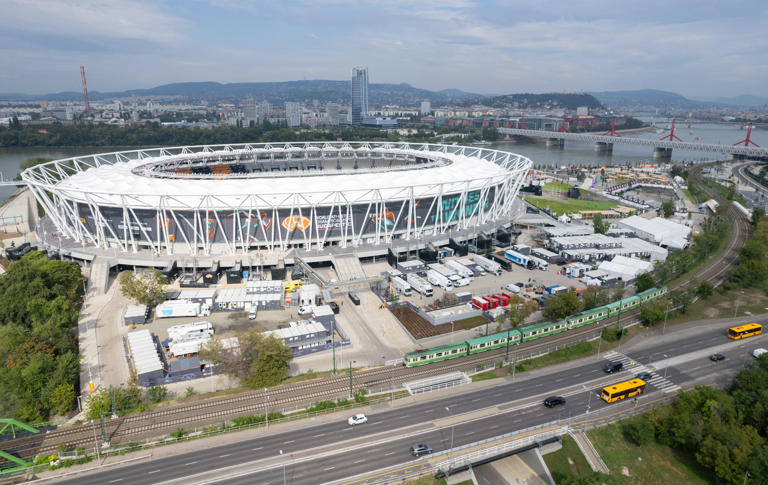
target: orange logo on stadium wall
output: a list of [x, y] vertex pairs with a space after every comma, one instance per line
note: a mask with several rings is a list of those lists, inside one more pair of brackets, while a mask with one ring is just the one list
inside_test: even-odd
[[281, 225], [288, 231], [293, 231], [296, 229], [303, 231], [309, 227], [310, 227], [311, 223], [310, 219], [306, 217], [302, 216], [293, 216], [284, 218]]

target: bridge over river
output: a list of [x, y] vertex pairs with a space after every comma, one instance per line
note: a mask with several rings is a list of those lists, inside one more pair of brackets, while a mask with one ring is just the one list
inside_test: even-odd
[[680, 149], [731, 155], [735, 158], [768, 158], [768, 148], [762, 148], [749, 141], [749, 138], [735, 145], [713, 144], [678, 141], [674, 140], [674, 134], [665, 136], [664, 139], [658, 140], [602, 134], [559, 132], [513, 128], [498, 128], [498, 132], [504, 135], [547, 138], [547, 146], [563, 147], [566, 140], [591, 143], [595, 143], [595, 150], [611, 152], [614, 144], [618, 143], [647, 146], [653, 148], [654, 158], [670, 158], [673, 149]]

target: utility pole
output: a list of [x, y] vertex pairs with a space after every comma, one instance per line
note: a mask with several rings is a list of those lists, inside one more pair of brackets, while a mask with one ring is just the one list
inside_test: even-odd
[[507, 332], [506, 345], [505, 362], [508, 363], [509, 361], [509, 346], [510, 334], [511, 328], [509, 328]]
[[336, 369], [335, 348], [335, 320], [336, 319], [332, 320], [332, 348], [333, 370], [333, 374], [336, 375]]
[[267, 389], [265, 386], [264, 390], [265, 406], [265, 413], [266, 427], [268, 430], [269, 426], [268, 409], [268, 402]]

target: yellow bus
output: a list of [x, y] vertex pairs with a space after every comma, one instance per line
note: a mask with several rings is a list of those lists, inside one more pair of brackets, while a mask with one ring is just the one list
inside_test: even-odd
[[744, 324], [746, 325], [736, 326], [728, 329], [728, 337], [732, 339], [737, 340], [748, 337], [761, 334], [762, 332], [762, 325], [755, 323]]
[[606, 387], [602, 389], [601, 398], [605, 401], [609, 403], [638, 395], [644, 392], [647, 385], [645, 381], [637, 378]]

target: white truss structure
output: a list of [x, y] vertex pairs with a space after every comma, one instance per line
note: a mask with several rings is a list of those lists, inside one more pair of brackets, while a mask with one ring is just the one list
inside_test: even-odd
[[[81, 244], [130, 252], [146, 249], [158, 254], [185, 254], [246, 253], [251, 249], [286, 250], [291, 248], [320, 249], [330, 244], [345, 247], [392, 242], [393, 238], [409, 240], [459, 230], [471, 231], [474, 227], [509, 219], [511, 207], [533, 162], [521, 155], [484, 148], [451, 145], [378, 142], [302, 142], [293, 143], [206, 145], [124, 151], [69, 158], [46, 163], [24, 171], [21, 176], [61, 235]], [[281, 166], [277, 172], [251, 173], [190, 173], [190, 168], [241, 164]], [[116, 189], [97, 175], [126, 175], [126, 185]], [[397, 183], [387, 183], [389, 175], [398, 172]], [[334, 184], [341, 181], [346, 189], [333, 190]], [[279, 191], [290, 183], [294, 190]], [[381, 185], [371, 184], [372, 177], [381, 181]], [[482, 176], [473, 176], [473, 165]], [[334, 170], [323, 168], [335, 163]]]
[[750, 157], [768, 157], [768, 149], [757, 147], [738, 145], [708, 144], [702, 143], [658, 140], [628, 137], [621, 137], [605, 135], [584, 133], [553, 132], [549, 131], [509, 128], [498, 128], [499, 133], [507, 135], [515, 135], [531, 137], [541, 137], [586, 142], [612, 144], [616, 143], [648, 146], [656, 148], [677, 149], [715, 153], [742, 155]]

